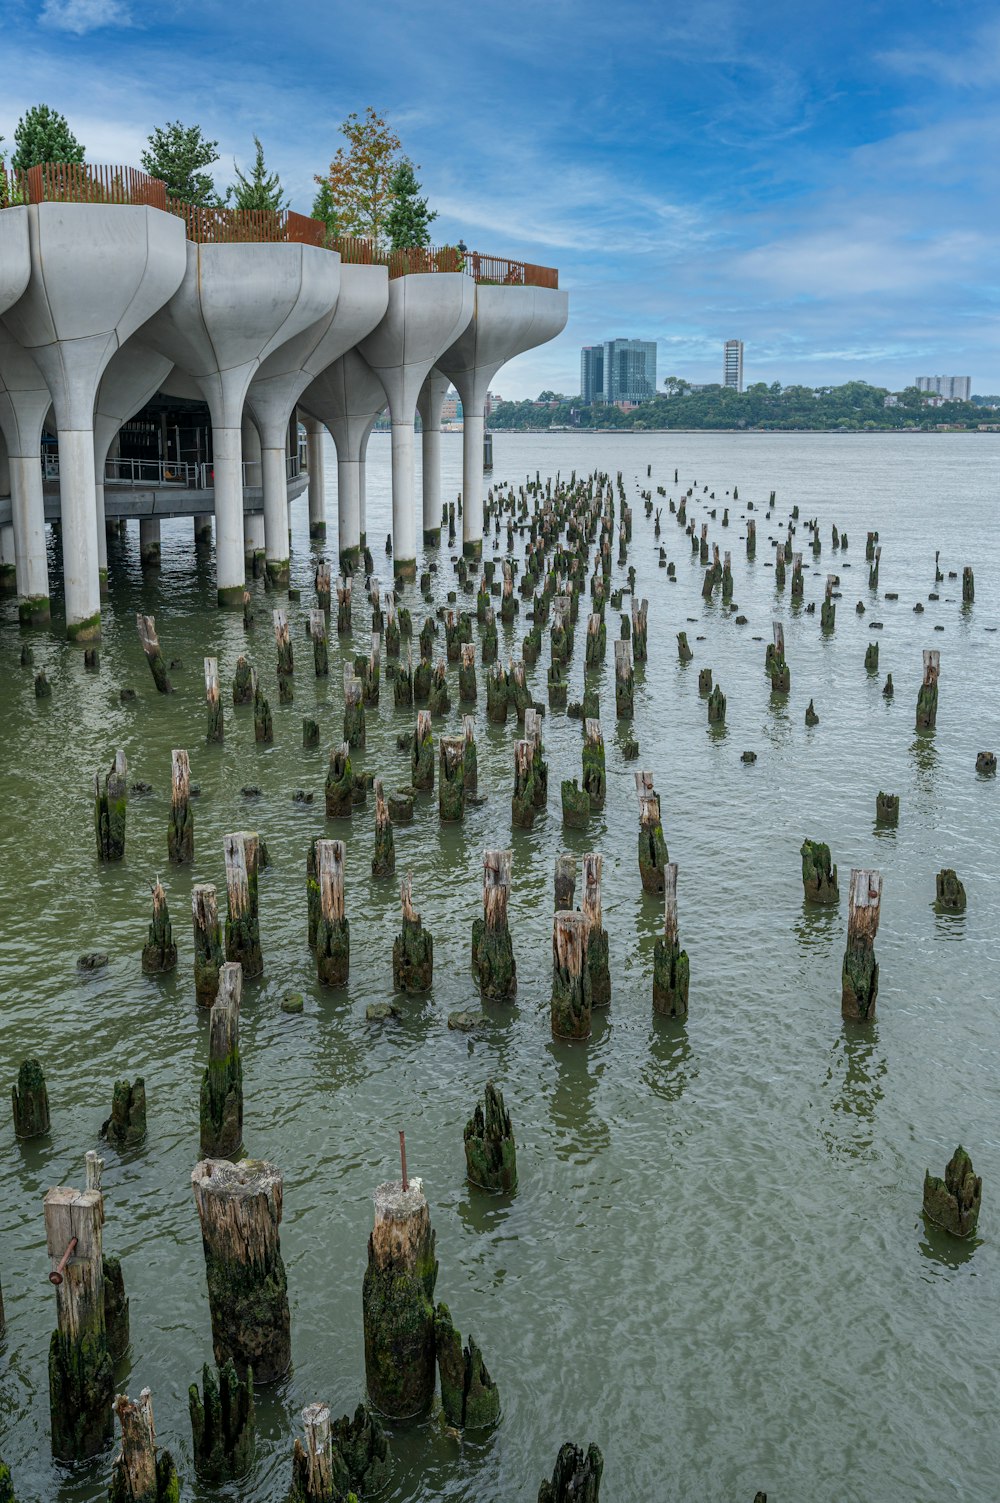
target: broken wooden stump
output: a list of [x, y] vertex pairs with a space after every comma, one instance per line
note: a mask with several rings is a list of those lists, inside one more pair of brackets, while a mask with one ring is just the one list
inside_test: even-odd
[[108, 1499], [110, 1503], [176, 1503], [179, 1498], [179, 1481], [171, 1453], [156, 1446], [150, 1389], [144, 1388], [137, 1403], [122, 1394], [116, 1395], [114, 1409], [121, 1427], [121, 1449], [113, 1463]]
[[895, 828], [898, 824], [899, 812], [899, 796], [879, 791], [876, 798], [876, 825]]
[[28, 1057], [20, 1065], [16, 1084], [11, 1087], [14, 1129], [17, 1139], [28, 1139], [44, 1135], [50, 1131], [50, 1112], [47, 1088], [41, 1064], [35, 1057]]
[[217, 658], [207, 656], [204, 660], [204, 670], [206, 693], [207, 718], [206, 741], [221, 743], [224, 739], [224, 721], [221, 697]]
[[876, 871], [856, 869], [851, 872], [847, 944], [842, 971], [842, 1014], [848, 1020], [873, 1021], [875, 1014], [878, 985], [878, 966], [874, 954], [874, 942], [879, 924], [882, 874]]
[[464, 1131], [464, 1143], [468, 1177], [471, 1183], [485, 1189], [512, 1194], [517, 1186], [516, 1149], [510, 1116], [505, 1107], [502, 1095], [489, 1080], [484, 1092], [484, 1104], [477, 1103], [474, 1114], [467, 1122]]
[[608, 937], [602, 919], [601, 879], [603, 859], [599, 853], [588, 853], [583, 856], [583, 888], [581, 908], [589, 921], [586, 962], [590, 976], [592, 1007], [602, 1007], [609, 1005], [611, 998], [611, 986]]
[[866, 672], [873, 675], [878, 673], [879, 669], [879, 646], [878, 642], [871, 642], [866, 649], [864, 664]]
[[53, 1268], [48, 1277], [56, 1288], [58, 1329], [51, 1336], [48, 1363], [52, 1454], [57, 1460], [69, 1462], [82, 1460], [100, 1453], [113, 1435], [113, 1369], [107, 1341], [104, 1300], [104, 1266], [102, 1252], [103, 1198], [99, 1189], [50, 1188], [44, 1202], [47, 1251]]
[[177, 947], [172, 938], [172, 929], [165, 891], [158, 879], [151, 885], [153, 914], [149, 927], [147, 941], [142, 951], [141, 967], [144, 974], [153, 975], [166, 973], [174, 969], [177, 963]]
[[325, 560], [320, 560], [317, 564], [314, 576], [314, 587], [317, 599], [317, 606], [323, 613], [329, 613], [331, 609], [332, 596], [331, 589], [331, 567]]
[[276, 609], [271, 613], [277, 653], [277, 672], [280, 683], [283, 678], [290, 678], [294, 672], [293, 650], [290, 629], [286, 610]]
[[997, 760], [996, 755], [992, 752], [986, 751], [982, 751], [977, 754], [976, 761], [976, 773], [982, 776], [995, 776], [997, 768]]
[[966, 907], [966, 894], [964, 886], [953, 869], [943, 869], [936, 874], [936, 905], [940, 911], [956, 913], [964, 912]]
[[252, 1373], [248, 1372], [242, 1379], [231, 1360], [214, 1369], [205, 1363], [203, 1370], [201, 1394], [196, 1383], [189, 1386], [189, 1411], [191, 1422], [195, 1468], [200, 1478], [211, 1485], [242, 1476], [250, 1469], [254, 1456], [256, 1431]]
[[429, 710], [418, 710], [411, 747], [411, 784], [416, 789], [432, 790], [434, 785], [434, 753], [431, 714]]
[[885, 684], [883, 688], [883, 697], [889, 699], [894, 698], [894, 690], [892, 676], [890, 672], [887, 676]]
[[442, 657], [438, 661], [432, 673], [428, 693], [428, 703], [429, 711], [432, 716], [441, 716], [447, 714], [451, 707], [447, 676], [446, 660]]
[[631, 607], [632, 629], [632, 634], [631, 638], [633, 659], [636, 663], [645, 662], [647, 658], [647, 636], [648, 600], [644, 599], [637, 603], [634, 599]]
[[873, 590], [877, 589], [879, 581], [879, 573], [881, 550], [881, 546], [875, 547], [871, 556], [872, 560], [869, 572], [869, 588]]
[[606, 774], [605, 751], [602, 728], [599, 719], [586, 719], [585, 724], [585, 731], [582, 749], [582, 787], [589, 797], [589, 809], [600, 809], [604, 805], [606, 790]]
[[689, 962], [687, 954], [679, 945], [676, 889], [678, 868], [676, 862], [668, 862], [664, 870], [664, 933], [657, 938], [654, 950], [653, 981], [653, 1007], [655, 1012], [671, 1017], [686, 1018], [688, 1013], [689, 981]]
[[242, 968], [239, 963], [227, 962], [220, 971], [218, 994], [211, 1011], [208, 1063], [202, 1079], [200, 1098], [200, 1139], [202, 1155], [207, 1159], [234, 1159], [242, 1144], [243, 1116], [243, 1084], [239, 1037], [239, 1023], [242, 994]]
[[242, 832], [224, 835], [227, 895], [227, 914], [225, 930], [226, 960], [242, 964], [244, 982], [255, 978], [263, 972], [258, 909], [258, 877], [260, 861], [260, 841], [256, 832]]
[[726, 697], [723, 693], [720, 686], [716, 684], [708, 698], [707, 704], [708, 710], [708, 725], [724, 725], [726, 712]]
[[836, 575], [828, 575], [827, 578], [824, 598], [821, 607], [821, 630], [825, 633], [832, 633], [835, 628], [836, 606], [833, 596], [833, 591], [836, 580]]
[[412, 663], [412, 649], [409, 645], [406, 664], [398, 663], [393, 684], [393, 692], [394, 704], [396, 708], [406, 708], [412, 706], [414, 698], [414, 687]]
[[813, 727], [819, 723], [819, 716], [815, 709], [813, 700], [811, 697], [806, 709], [804, 719], [807, 727]]
[[821, 904], [832, 904], [840, 901], [836, 866], [831, 866], [830, 848], [827, 844], [805, 839], [800, 850], [802, 877], [805, 900]]
[[400, 888], [402, 915], [402, 927], [393, 944], [393, 982], [395, 990], [407, 994], [421, 993], [430, 989], [433, 976], [433, 938], [429, 931], [423, 928], [420, 914], [412, 906], [412, 874], [408, 873]]
[[547, 803], [548, 789], [548, 766], [543, 756], [542, 735], [542, 716], [533, 706], [526, 709], [524, 718], [525, 738], [533, 744], [533, 768], [534, 796], [536, 808], [544, 809]]
[[508, 901], [511, 882], [512, 851], [489, 849], [483, 852], [483, 917], [474, 920], [472, 935], [472, 966], [479, 982], [481, 994], [484, 1000], [503, 1001], [511, 1000], [516, 993], [516, 967], [508, 921]]
[[335, 987], [346, 986], [349, 977], [350, 937], [349, 921], [345, 913], [344, 885], [345, 845], [339, 840], [316, 840], [316, 860], [320, 894], [320, 910], [317, 925], [315, 947], [318, 979], [321, 985]]
[[309, 631], [313, 646], [315, 674], [317, 678], [329, 676], [329, 664], [326, 617], [322, 609], [310, 610], [309, 623]]
[[419, 1178], [407, 1179], [404, 1158], [403, 1180], [380, 1183], [374, 1193], [375, 1221], [368, 1243], [368, 1261], [363, 1284], [363, 1315], [367, 1387], [372, 1404], [383, 1413], [400, 1420], [425, 1412], [433, 1399], [435, 1384], [434, 1291], [438, 1269], [427, 1201]]
[[337, 625], [338, 635], [350, 634], [352, 630], [352, 576], [338, 577], [336, 589], [337, 599]]
[[702, 697], [706, 697], [711, 693], [713, 685], [713, 673], [710, 667], [699, 669], [698, 687], [699, 693]]
[[194, 837], [193, 814], [190, 805], [191, 786], [189, 756], [185, 750], [173, 749], [172, 754], [171, 795], [171, 809], [168, 827], [168, 859], [175, 864], [190, 864], [194, 857]]
[[392, 824], [386, 799], [382, 779], [375, 778], [373, 786], [375, 797], [375, 837], [371, 868], [372, 876], [376, 878], [393, 875], [395, 868], [395, 854]]
[[618, 719], [632, 719], [634, 715], [634, 674], [632, 660], [632, 649], [629, 642], [620, 639], [614, 643], [615, 653], [615, 691], [616, 713]]
[[292, 1483], [285, 1503], [336, 1503], [345, 1498], [348, 1481], [346, 1467], [332, 1439], [330, 1411], [329, 1405], [317, 1402], [307, 1406], [302, 1410], [305, 1444], [297, 1436], [293, 1447], [292, 1470]]
[[772, 621], [772, 642], [768, 647], [765, 660], [765, 669], [770, 673], [772, 693], [788, 693], [790, 689], [790, 670], [785, 657], [785, 650], [783, 626], [780, 621]]
[[35, 676], [34, 681], [34, 692], [36, 699], [46, 699], [51, 697], [51, 684], [49, 683], [45, 669], [41, 668]]
[[439, 804], [439, 817], [444, 822], [459, 822], [464, 818], [466, 785], [464, 762], [466, 743], [464, 735], [457, 737], [442, 737], [439, 746], [439, 777], [438, 782]]
[[938, 699], [938, 682], [940, 671], [940, 651], [924, 649], [923, 654], [923, 678], [918, 694], [916, 712], [916, 730], [930, 730], [935, 728]]
[[590, 1038], [592, 1000], [590, 975], [587, 963], [587, 950], [590, 922], [586, 914], [579, 911], [559, 911], [553, 917], [553, 965], [551, 999], [551, 1027], [554, 1037], [583, 1040]]
[[218, 991], [219, 972], [224, 960], [220, 931], [216, 887], [211, 884], [196, 884], [192, 890], [192, 912], [194, 947], [194, 976], [196, 1000], [199, 1006], [212, 1007]]
[[352, 749], [364, 746], [366, 737], [365, 714], [363, 699], [363, 683], [354, 674], [350, 664], [344, 663], [344, 702], [343, 739]]
[[967, 1238], [975, 1236], [981, 1206], [982, 1180], [974, 1172], [971, 1158], [960, 1144], [946, 1166], [944, 1180], [926, 1171], [923, 1189], [923, 1215], [956, 1237]]
[[962, 582], [962, 599], [964, 604], [970, 604], [974, 602], [975, 595], [973, 570], [971, 566], [965, 566], [963, 569]]
[[361, 1498], [373, 1497], [384, 1490], [390, 1476], [390, 1463], [388, 1442], [379, 1419], [365, 1404], [358, 1404], [353, 1417], [346, 1415], [331, 1424], [331, 1440], [346, 1469], [348, 1487]]
[[172, 692], [172, 686], [168, 677], [166, 664], [162, 655], [155, 628], [155, 619], [151, 616], [145, 616], [140, 613], [136, 615], [136, 625], [143, 651], [147, 658], [154, 682], [159, 693], [168, 694]]
[[269, 702], [261, 686], [255, 669], [251, 669], [251, 687], [254, 716], [254, 730], [255, 742], [259, 744], [269, 744], [273, 742], [273, 723]]
[[604, 660], [606, 652], [607, 629], [603, 615], [594, 612], [588, 617], [585, 647], [585, 665], [587, 669], [595, 669], [600, 667]]
[[372, 633], [370, 651], [365, 673], [362, 677], [362, 681], [365, 704], [372, 707], [378, 706], [380, 699], [380, 665], [381, 659], [380, 652], [381, 640], [378, 631]]
[[653, 789], [651, 773], [643, 771], [634, 773], [639, 801], [640, 827], [638, 841], [638, 859], [642, 887], [645, 892], [656, 894], [664, 892], [664, 871], [669, 858], [661, 822], [659, 798]]
[[565, 909], [569, 910], [574, 907], [576, 879], [576, 858], [571, 853], [558, 854], [555, 863], [554, 893], [556, 910]]
[[458, 1430], [484, 1429], [497, 1423], [500, 1412], [499, 1392], [488, 1371], [479, 1349], [471, 1336], [463, 1352], [460, 1334], [455, 1328], [447, 1305], [442, 1302], [436, 1307], [434, 1328], [437, 1363], [440, 1377], [442, 1405], [446, 1422]]
[[353, 796], [354, 776], [348, 743], [345, 741], [331, 750], [325, 788], [325, 810], [327, 818], [348, 817], [351, 813]]
[[756, 550], [756, 524], [754, 518], [747, 521], [746, 550], [746, 555], [748, 559], [754, 558]]
[[507, 690], [509, 702], [516, 714], [519, 722], [523, 723], [526, 711], [533, 703], [531, 694], [526, 682], [524, 660], [511, 658], [507, 675]]
[[685, 662], [690, 661], [693, 655], [692, 651], [687, 641], [687, 637], [686, 632], [682, 631], [677, 633], [678, 654], [680, 662]]
[[550, 709], [566, 708], [568, 699], [568, 682], [560, 665], [556, 664], [550, 664], [547, 677], [547, 696]]
[[463, 719], [464, 748], [463, 755], [463, 771], [466, 796], [473, 799], [478, 798], [478, 755], [475, 737], [475, 718], [467, 714]]
[[146, 1099], [143, 1077], [137, 1077], [134, 1083], [124, 1080], [116, 1081], [114, 1085], [111, 1114], [103, 1123], [100, 1130], [101, 1136], [119, 1151], [137, 1146], [144, 1141], [147, 1132], [146, 1111]]
[[511, 803], [512, 825], [516, 828], [532, 829], [537, 805], [534, 772], [534, 755], [535, 749], [533, 740], [524, 739], [514, 742], [514, 787]]
[[475, 659], [475, 646], [471, 643], [461, 643], [461, 664], [459, 670], [459, 699], [461, 703], [475, 703], [478, 695]]
[[240, 655], [237, 660], [233, 683], [232, 697], [234, 706], [252, 703], [254, 698], [253, 673], [249, 660], [246, 656]]
[[94, 794], [95, 828], [99, 860], [107, 862], [123, 859], [125, 852], [125, 838], [127, 803], [126, 760], [124, 752], [119, 749], [101, 787], [100, 773], [95, 774], [93, 788]]

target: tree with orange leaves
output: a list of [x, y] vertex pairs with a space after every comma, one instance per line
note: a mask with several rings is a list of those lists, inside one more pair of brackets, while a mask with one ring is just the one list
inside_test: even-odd
[[385, 119], [370, 105], [362, 118], [355, 111], [349, 115], [340, 128], [347, 144], [338, 148], [327, 174], [315, 177], [316, 183], [329, 187], [329, 201], [339, 234], [369, 237], [382, 247], [386, 242], [386, 218], [394, 198], [393, 178], [400, 160], [401, 141]]

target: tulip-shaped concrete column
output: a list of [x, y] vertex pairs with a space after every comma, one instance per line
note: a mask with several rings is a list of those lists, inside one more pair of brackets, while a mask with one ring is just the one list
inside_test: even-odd
[[262, 364], [250, 386], [247, 401], [255, 417], [261, 434], [266, 565], [273, 582], [287, 585], [289, 576], [286, 453], [285, 442], [290, 419], [298, 401], [311, 382], [377, 325], [385, 313], [388, 297], [388, 273], [385, 267], [340, 264], [336, 257], [339, 294], [327, 315], [269, 356]]
[[105, 524], [105, 467], [111, 445], [123, 424], [148, 403], [160, 388], [172, 368], [172, 361], [134, 338], [125, 343], [110, 360], [99, 387], [94, 418], [94, 444], [97, 532], [102, 594], [106, 588], [107, 566], [107, 540]]
[[11, 500], [19, 615], [22, 624], [39, 624], [50, 620], [50, 610], [41, 455], [41, 431], [52, 402], [47, 385], [33, 358], [16, 342], [0, 320], [0, 429], [6, 442]]
[[143, 206], [45, 203], [27, 207], [32, 276], [23, 297], [3, 316], [10, 332], [33, 356], [49, 388], [55, 413], [59, 450], [62, 533], [67, 632], [71, 638], [88, 639], [100, 636], [100, 592], [95, 485], [93, 417], [98, 385], [110, 359], [131, 334], [172, 296], [184, 276], [185, 243], [183, 222], [176, 216]]
[[429, 373], [421, 388], [417, 403], [422, 425], [422, 493], [423, 539], [425, 546], [440, 544], [441, 508], [441, 416], [444, 400], [451, 383], [448, 377], [435, 367]]
[[462, 272], [410, 274], [390, 280], [388, 310], [378, 327], [359, 346], [360, 352], [381, 380], [389, 400], [392, 425], [393, 562], [396, 575], [412, 576], [416, 569], [416, 526], [414, 496], [414, 418], [419, 391], [440, 354], [454, 344], [473, 316], [475, 301], [475, 283]]
[[307, 437], [309, 537], [314, 540], [324, 540], [326, 536], [325, 478], [324, 448], [323, 439], [325, 427], [318, 419], [303, 413], [302, 417]]
[[352, 349], [317, 377], [301, 396], [300, 407], [327, 427], [337, 447], [338, 467], [338, 536], [341, 573], [353, 573], [357, 568], [361, 545], [363, 480], [362, 469], [368, 436], [375, 421], [386, 405], [386, 394], [381, 382], [358, 352]]
[[[250, 413], [245, 408], [241, 429], [241, 442], [242, 464], [246, 488], [255, 489], [261, 487], [262, 465], [262, 445], [259, 431]], [[263, 512], [243, 510], [243, 541], [245, 565], [256, 578], [263, 570], [265, 545], [265, 528]]]
[[188, 245], [186, 271], [178, 291], [143, 331], [142, 337], [196, 380], [209, 407], [212, 424], [218, 602], [225, 606], [241, 606], [244, 585], [242, 462], [241, 424], [247, 389], [264, 359], [330, 311], [330, 268], [337, 265], [330, 252], [314, 246], [288, 243]]
[[564, 292], [536, 287], [478, 285], [474, 318], [452, 346], [438, 359], [438, 366], [456, 386], [463, 404], [463, 552], [477, 558], [482, 552], [483, 522], [483, 445], [485, 422], [485, 402], [490, 385], [502, 365], [514, 356], [554, 338], [565, 326], [568, 315], [568, 295]]

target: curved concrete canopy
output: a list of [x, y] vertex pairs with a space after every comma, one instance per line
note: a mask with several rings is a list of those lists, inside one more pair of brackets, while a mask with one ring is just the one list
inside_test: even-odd
[[96, 474], [101, 475], [111, 443], [122, 425], [143, 408], [162, 387], [172, 368], [172, 361], [138, 339], [131, 339], [117, 351], [109, 363], [100, 384], [95, 405], [94, 434]]
[[341, 568], [346, 572], [353, 572], [360, 551], [362, 478], [360, 473], [368, 434], [387, 403], [385, 390], [380, 380], [356, 349], [351, 349], [318, 376], [302, 394], [299, 404], [306, 413], [322, 422], [329, 430], [337, 448], [338, 466], [338, 534]]
[[31, 266], [27, 207], [19, 206], [0, 210], [0, 313], [4, 312], [20, 298], [28, 284]]

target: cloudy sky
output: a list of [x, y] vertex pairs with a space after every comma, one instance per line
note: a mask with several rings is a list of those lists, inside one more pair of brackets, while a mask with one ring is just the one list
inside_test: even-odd
[[570, 323], [560, 340], [511, 364], [496, 382], [505, 396], [535, 395], [542, 387], [579, 391], [579, 345], [619, 335], [657, 339], [660, 374], [719, 380], [723, 339], [746, 340], [746, 379], [821, 384], [859, 378], [898, 388], [920, 374], [971, 374], [977, 392], [999, 392], [996, 162], [1000, 145], [1000, 16], [995, 5], [934, 0], [779, 0], [557, 0], [492, 3], [300, 0], [292, 7], [258, 0], [5, 0], [0, 133], [10, 142], [21, 111], [42, 100], [65, 112], [93, 162], [136, 163], [150, 128], [171, 119], [200, 123], [221, 145], [220, 184], [230, 181], [233, 156], [246, 166], [256, 131], [298, 209], [310, 208], [313, 175], [330, 161], [343, 117], [372, 103], [395, 125], [439, 215], [434, 238], [557, 266], [571, 297]]

